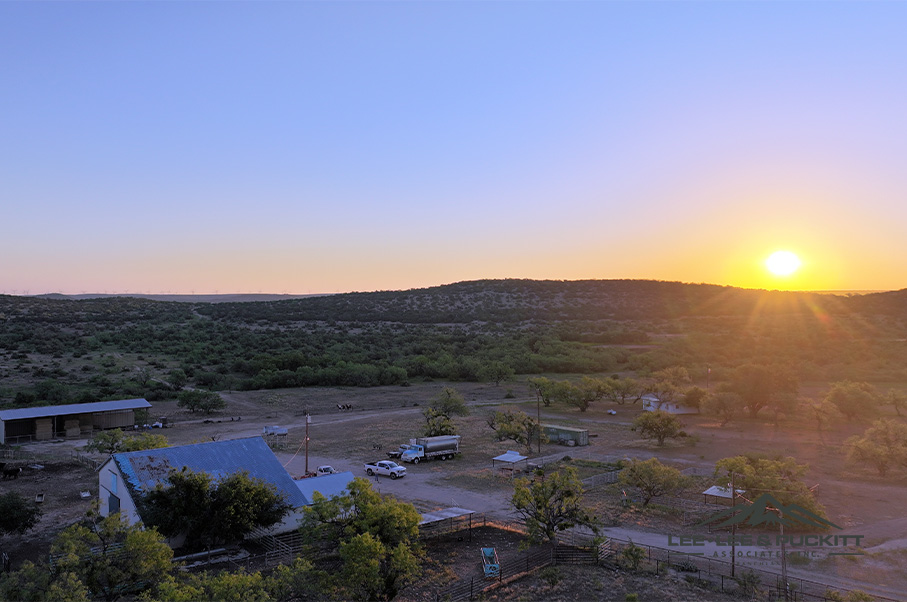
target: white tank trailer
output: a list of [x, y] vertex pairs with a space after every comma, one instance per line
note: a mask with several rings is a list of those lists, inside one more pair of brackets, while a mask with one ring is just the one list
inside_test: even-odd
[[437, 459], [445, 460], [454, 458], [459, 453], [459, 445], [461, 437], [458, 435], [441, 436], [410, 439], [409, 449], [403, 452], [401, 456], [401, 461], [416, 463], [426, 460]]

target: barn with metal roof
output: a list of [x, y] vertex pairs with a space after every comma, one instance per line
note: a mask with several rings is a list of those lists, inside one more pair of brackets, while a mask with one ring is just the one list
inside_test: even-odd
[[[262, 438], [258, 436], [253, 437], [115, 454], [99, 469], [99, 493], [101, 504], [100, 510], [103, 515], [119, 512], [132, 523], [140, 522], [141, 518], [136, 506], [136, 498], [160, 483], [165, 483], [171, 471], [180, 470], [185, 467], [195, 472], [205, 472], [217, 480], [242, 471], [248, 472], [249, 476], [271, 484], [283, 495], [295, 510], [311, 503], [303, 493]], [[299, 514], [292, 514], [284, 523], [286, 530], [297, 529]]]
[[95, 429], [103, 429], [132, 427], [135, 423], [135, 410], [151, 408], [151, 404], [145, 398], [134, 399], [14, 409], [0, 410], [0, 444], [17, 443], [35, 440], [47, 440], [59, 437], [70, 437], [89, 436]]

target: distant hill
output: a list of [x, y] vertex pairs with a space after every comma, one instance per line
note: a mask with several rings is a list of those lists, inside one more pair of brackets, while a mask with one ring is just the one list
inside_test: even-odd
[[406, 383], [410, 379], [482, 380], [489, 365], [499, 361], [518, 374], [585, 374], [646, 373], [676, 364], [702, 376], [708, 366], [715, 380], [727, 379], [731, 369], [748, 363], [785, 366], [804, 380], [907, 381], [907, 290], [856, 296], [753, 290], [722, 286], [645, 280], [540, 281], [511, 279], [472, 281], [421, 289], [312, 296], [267, 295], [163, 296], [0, 296], [0, 399], [20, 397], [21, 406], [30, 399], [53, 402], [109, 398], [167, 398], [170, 372], [178, 369], [193, 387], [232, 389], [269, 389], [304, 386], [369, 386]]
[[420, 289], [341, 294], [312, 298], [251, 304], [224, 304], [199, 310], [212, 317], [227, 319], [262, 320], [279, 315], [286, 320], [394, 321], [411, 323], [530, 322], [661, 319], [674, 319], [693, 316], [718, 316], [814, 313], [818, 311], [831, 314], [850, 313], [859, 307], [877, 311], [905, 312], [907, 302], [896, 296], [857, 304], [862, 297], [803, 292], [765, 291], [713, 285], [643, 280], [607, 280], [551, 281], [506, 279], [471, 281]]
[[92, 293], [72, 295], [57, 293], [48, 293], [50, 294], [34, 295], [35, 298], [76, 300], [118, 298], [126, 297], [168, 302], [201, 303], [246, 302], [273, 301], [296, 299], [318, 296], [323, 296], [318, 294], [299, 295], [279, 294], [245, 293], [223, 294], [109, 294]]
[[756, 290], [714, 285], [646, 280], [583, 280], [571, 281], [503, 279], [470, 281], [419, 289], [320, 295], [280, 295], [258, 294], [214, 295], [44, 295], [33, 298], [47, 300], [93, 301], [127, 299], [194, 304], [198, 313], [226, 321], [320, 321], [395, 322], [432, 324], [481, 322], [516, 323], [613, 320], [671, 320], [686, 317], [862, 313], [907, 316], [907, 290], [860, 295]]

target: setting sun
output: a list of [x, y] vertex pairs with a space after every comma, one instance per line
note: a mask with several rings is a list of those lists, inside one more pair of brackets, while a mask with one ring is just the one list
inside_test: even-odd
[[791, 275], [799, 269], [801, 262], [797, 255], [789, 251], [781, 250], [775, 252], [767, 258], [765, 264], [768, 270], [773, 274], [777, 276], [787, 276]]

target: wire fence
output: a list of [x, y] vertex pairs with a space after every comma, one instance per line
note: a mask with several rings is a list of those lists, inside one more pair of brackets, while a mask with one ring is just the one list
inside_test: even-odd
[[436, 601], [456, 602], [462, 600], [471, 600], [483, 593], [515, 580], [536, 570], [554, 563], [555, 559], [552, 548], [524, 552], [518, 556], [505, 559], [500, 561], [500, 569], [497, 576], [487, 578], [482, 575], [473, 575], [456, 581], [437, 591], [435, 597]]
[[[625, 551], [633, 546], [645, 552], [643, 560], [646, 567], [658, 574], [669, 569], [689, 575], [691, 579], [710, 582], [725, 592], [752, 593], [759, 591], [771, 593], [779, 598], [795, 602], [813, 600], [834, 601], [854, 590], [840, 588], [821, 582], [788, 575], [785, 582], [781, 574], [725, 561], [642, 544], [635, 544], [631, 541], [614, 538], [609, 538], [612, 550], [611, 558], [616, 559], [626, 556]], [[892, 598], [871, 594], [871, 599], [883, 602], [897, 602]]]
[[[600, 537], [590, 532], [577, 529], [557, 533], [556, 545], [527, 552], [516, 558], [502, 559], [500, 575], [490, 580], [478, 575], [462, 578], [436, 591], [436, 601], [470, 600], [489, 590], [548, 565], [557, 564], [586, 564], [628, 569], [635, 547], [638, 563], [634, 570], [650, 571], [657, 575], [670, 571], [687, 576], [690, 581], [727, 592], [749, 595], [761, 592], [774, 595], [776, 599], [798, 602], [824, 601], [833, 602], [855, 590], [838, 587], [821, 582], [788, 575], [786, 580], [778, 573], [707, 557], [694, 555], [611, 537]], [[473, 526], [499, 526], [526, 534], [525, 524], [514, 522], [502, 522], [481, 515], [473, 517]], [[872, 600], [883, 602], [897, 602], [894, 598], [870, 594]]]
[[602, 485], [615, 483], [618, 482], [620, 470], [615, 470], [599, 474], [583, 479], [581, 480], [585, 488], [590, 488]]

